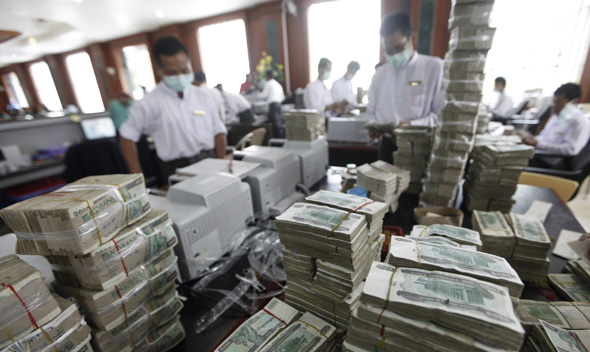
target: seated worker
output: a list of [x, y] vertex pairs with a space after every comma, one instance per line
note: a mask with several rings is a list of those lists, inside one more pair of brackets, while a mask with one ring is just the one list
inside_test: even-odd
[[[581, 96], [581, 87], [573, 83], [566, 83], [561, 86], [554, 92], [553, 101], [553, 106], [554, 114], [548, 121], [544, 128], [538, 136], [527, 136], [523, 138], [523, 143], [534, 146], [536, 150], [546, 151], [552, 154], [563, 156], [575, 156], [585, 147], [589, 140], [590, 136], [590, 123], [582, 111], [575, 106], [578, 103]], [[563, 168], [563, 157], [558, 157], [540, 156], [531, 160], [530, 166], [549, 168]]]
[[353, 90], [352, 80], [360, 68], [360, 64], [356, 61], [352, 61], [348, 64], [347, 71], [344, 76], [334, 82], [331, 89], [332, 95], [334, 101], [346, 101], [350, 105], [354, 107], [358, 105], [356, 96]]
[[506, 82], [505, 78], [501, 77], [497, 77], [494, 82], [495, 87], [494, 90], [499, 93], [498, 99], [490, 110], [494, 117], [504, 117], [511, 116], [513, 109], [513, 101], [511, 97], [505, 92]]
[[331, 91], [325, 85], [324, 81], [329, 79], [332, 66], [332, 62], [326, 58], [322, 58], [318, 65], [318, 76], [317, 80], [308, 83], [304, 91], [304, 102], [306, 109], [312, 109], [316, 110], [321, 114], [325, 116], [335, 116], [348, 104], [341, 102], [334, 102]]
[[226, 121], [226, 110], [224, 105], [224, 101], [220, 91], [214, 88], [210, 88], [207, 83], [207, 79], [205, 73], [200, 69], [195, 76], [196, 85], [200, 88], [210, 93], [211, 93], [213, 99], [218, 109], [218, 113], [223, 123]]
[[219, 84], [214, 87], [220, 91], [224, 100], [224, 104], [226, 111], [225, 115], [227, 120], [223, 122], [226, 123], [237, 120], [241, 122], [256, 122], [252, 110], [252, 104], [245, 98], [240, 94], [236, 94], [225, 91], [224, 92], [223, 85]]
[[130, 108], [127, 121], [122, 124], [119, 130], [121, 151], [132, 173], [142, 173], [135, 144], [142, 134], [150, 134], [153, 138], [156, 151], [160, 183], [167, 182], [169, 176], [179, 168], [184, 167], [209, 157], [225, 158], [227, 131], [219, 116], [217, 108], [209, 93], [191, 84], [194, 78], [186, 46], [177, 37], [162, 37], [157, 40], [153, 48], [154, 61], [163, 80], [157, 84], [156, 88]]

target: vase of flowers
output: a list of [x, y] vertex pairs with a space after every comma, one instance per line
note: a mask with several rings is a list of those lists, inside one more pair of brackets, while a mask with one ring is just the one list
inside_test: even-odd
[[259, 62], [256, 68], [257, 74], [258, 72], [258, 77], [259, 81], [264, 79], [267, 71], [272, 70], [274, 74], [274, 78], [280, 83], [283, 83], [285, 79], [284, 72], [284, 66], [275, 61], [272, 56], [266, 53], [267, 52], [262, 52], [262, 57]]

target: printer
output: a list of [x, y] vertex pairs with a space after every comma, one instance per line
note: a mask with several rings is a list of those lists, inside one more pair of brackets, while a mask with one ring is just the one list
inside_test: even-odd
[[299, 160], [300, 166], [300, 183], [306, 186], [308, 189], [319, 182], [326, 174], [326, 170], [329, 169], [329, 157], [328, 142], [322, 137], [312, 141], [301, 141], [281, 139], [271, 139], [268, 144], [272, 147], [280, 147], [295, 154]]
[[168, 211], [180, 243], [174, 248], [179, 259], [179, 269], [182, 280], [186, 281], [196, 278], [213, 263], [230, 250], [232, 245], [246, 229], [247, 224], [253, 217], [252, 199], [249, 185], [241, 181], [238, 176], [216, 172], [201, 172], [196, 175], [183, 180], [171, 186], [165, 196], [149, 194], [150, 204], [155, 208], [163, 209]]
[[297, 185], [300, 181], [300, 166], [299, 161], [295, 154], [287, 150], [281, 148], [277, 148], [261, 146], [251, 146], [243, 150], [234, 152], [234, 158], [246, 162], [262, 164], [262, 168], [251, 172], [245, 178], [251, 189], [255, 214], [259, 217], [264, 218], [270, 217], [271, 213], [281, 213], [295, 202], [302, 199], [303, 195], [295, 191]]

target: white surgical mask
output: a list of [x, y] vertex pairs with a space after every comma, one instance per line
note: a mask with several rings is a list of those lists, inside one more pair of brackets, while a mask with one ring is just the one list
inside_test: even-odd
[[345, 79], [349, 81], [351, 81], [353, 79], [353, 75], [349, 74], [348, 74], [344, 76]]
[[559, 114], [559, 118], [561, 119], [565, 119], [566, 120], [570, 118], [574, 115], [576, 111], [576, 107], [570, 102], [568, 102], [562, 109]]
[[194, 78], [192, 72], [187, 74], [182, 74], [178, 75], [170, 76], [163, 75], [163, 79], [166, 85], [172, 89], [178, 92], [182, 92], [193, 82]]
[[332, 72], [328, 71], [326, 71], [322, 74], [321, 79], [322, 81], [327, 80], [330, 78], [330, 73]]
[[388, 55], [386, 52], [385, 54], [387, 61], [391, 63], [396, 67], [402, 67], [406, 65], [410, 59], [411, 55], [411, 51], [407, 49], [395, 55]]

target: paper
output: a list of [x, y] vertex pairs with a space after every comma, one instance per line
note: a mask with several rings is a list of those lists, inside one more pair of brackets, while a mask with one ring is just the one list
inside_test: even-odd
[[567, 230], [562, 230], [560, 233], [553, 250], [553, 254], [569, 260], [577, 260], [580, 256], [573, 250], [569, 244], [571, 242], [579, 242], [579, 238], [583, 235], [580, 233]]
[[544, 223], [545, 219], [546, 219], [549, 212], [552, 207], [552, 204], [544, 201], [535, 200], [524, 215], [531, 218], [538, 220]]
[[590, 260], [587, 255], [588, 251], [590, 248], [590, 240], [578, 241], [580, 240], [576, 240], [574, 241], [568, 243], [568, 244], [575, 253], [586, 263], [590, 265]]

